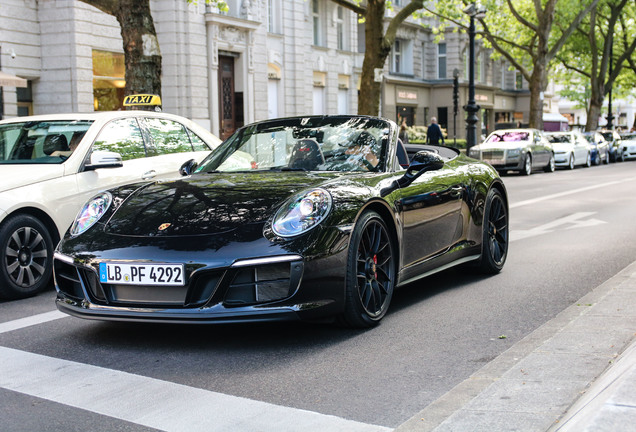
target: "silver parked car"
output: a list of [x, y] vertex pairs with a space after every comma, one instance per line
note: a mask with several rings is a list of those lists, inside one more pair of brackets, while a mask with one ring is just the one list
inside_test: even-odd
[[534, 169], [542, 169], [546, 172], [555, 172], [555, 155], [552, 145], [541, 131], [534, 129], [503, 129], [492, 132], [481, 145], [472, 147], [469, 152], [469, 156], [486, 162], [493, 166], [498, 172], [517, 171], [524, 175], [530, 175]]

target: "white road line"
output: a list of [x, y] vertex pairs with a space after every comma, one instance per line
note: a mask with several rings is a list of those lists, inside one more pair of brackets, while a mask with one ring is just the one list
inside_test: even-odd
[[600, 184], [593, 185], [581, 188], [562, 192], [550, 195], [547, 195], [533, 199], [527, 200], [508, 205], [510, 209], [524, 206], [534, 204], [538, 202], [544, 201], [569, 195], [587, 191], [599, 188], [604, 188], [612, 185], [629, 182], [635, 180], [636, 180], [636, 176], [631, 178], [628, 178], [617, 181], [608, 182]]
[[40, 314], [2, 323], [0, 323], [0, 334], [43, 323], [70, 316], [56, 310], [49, 312]]
[[185, 431], [190, 432], [229, 432], [252, 431], [266, 432], [329, 431], [355, 432], [390, 431], [390, 428], [362, 423], [337, 417], [223, 394], [123, 372], [35, 354], [0, 346], [0, 362], [3, 366], [0, 376], [0, 387], [141, 425], [169, 432]]

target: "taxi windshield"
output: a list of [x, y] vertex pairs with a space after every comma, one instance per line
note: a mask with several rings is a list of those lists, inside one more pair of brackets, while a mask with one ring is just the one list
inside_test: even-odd
[[92, 123], [92, 121], [65, 120], [67, 121], [35, 121], [17, 122], [0, 125], [0, 164], [58, 164], [64, 162], [73, 152]]

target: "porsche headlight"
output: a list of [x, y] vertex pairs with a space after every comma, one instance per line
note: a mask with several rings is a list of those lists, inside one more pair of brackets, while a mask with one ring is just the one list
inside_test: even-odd
[[112, 201], [112, 195], [106, 191], [89, 200], [78, 214], [70, 230], [70, 234], [74, 236], [80, 235], [96, 223], [108, 209]]
[[274, 217], [272, 227], [275, 234], [282, 237], [289, 237], [301, 234], [315, 227], [323, 221], [330, 211], [332, 204], [332, 198], [329, 192], [323, 189], [317, 188], [312, 190], [298, 195], [285, 203], [278, 211]]

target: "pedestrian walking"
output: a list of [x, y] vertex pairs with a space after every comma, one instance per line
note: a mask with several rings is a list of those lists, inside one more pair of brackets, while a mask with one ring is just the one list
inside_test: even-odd
[[407, 127], [406, 118], [403, 118], [400, 128], [399, 137], [404, 144], [408, 144], [408, 134]]
[[439, 141], [443, 145], [445, 144], [443, 135], [440, 127], [437, 123], [437, 118], [432, 116], [431, 123], [428, 127], [426, 140], [427, 144], [432, 145], [439, 145]]

